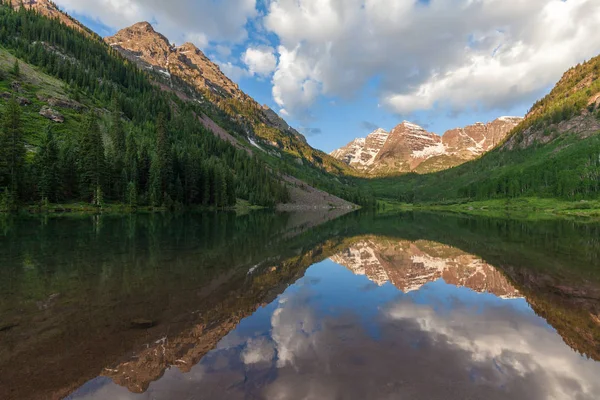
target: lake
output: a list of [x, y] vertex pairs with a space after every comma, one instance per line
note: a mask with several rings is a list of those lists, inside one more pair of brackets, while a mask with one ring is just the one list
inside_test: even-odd
[[145, 214], [124, 216], [0, 217], [0, 399], [430, 399], [599, 399], [600, 391], [600, 224], [562, 220], [531, 221], [422, 213], [379, 214], [338, 212], [290, 213], [255, 212], [240, 216], [230, 213]]

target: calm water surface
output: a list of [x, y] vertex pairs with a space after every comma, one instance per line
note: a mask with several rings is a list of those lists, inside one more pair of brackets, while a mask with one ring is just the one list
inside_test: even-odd
[[258, 213], [242, 216], [227, 214], [143, 215], [122, 217], [40, 218], [0, 219], [0, 399], [537, 399], [600, 399], [600, 225], [567, 221], [521, 221], [421, 214], [378, 215], [355, 213], [340, 216], [328, 213], [280, 214]]

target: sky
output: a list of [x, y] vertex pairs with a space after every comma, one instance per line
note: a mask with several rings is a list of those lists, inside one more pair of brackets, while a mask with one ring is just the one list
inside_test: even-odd
[[524, 116], [534, 102], [545, 95], [569, 68], [600, 54], [600, 36], [596, 33], [600, 22], [600, 1], [596, 0], [169, 0], [54, 0], [60, 7], [104, 37], [144, 19], [176, 44], [192, 42], [206, 53], [243, 90], [262, 104], [267, 104], [307, 137], [312, 146], [329, 152], [380, 127], [389, 130], [405, 119], [436, 133], [478, 122], [487, 122], [504, 115]]

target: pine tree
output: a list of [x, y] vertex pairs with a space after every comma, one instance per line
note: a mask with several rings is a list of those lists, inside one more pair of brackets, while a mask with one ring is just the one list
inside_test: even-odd
[[0, 187], [4, 186], [13, 193], [13, 197], [18, 198], [19, 185], [23, 174], [25, 161], [25, 148], [23, 138], [23, 132], [21, 124], [21, 112], [20, 107], [13, 97], [7, 105], [0, 133]]
[[125, 165], [127, 176], [128, 181], [133, 182], [137, 185], [138, 181], [138, 154], [137, 147], [133, 131], [132, 131], [127, 135], [126, 146], [125, 161]]
[[114, 197], [119, 200], [125, 200], [126, 193], [127, 180], [123, 180], [125, 166], [126, 148], [126, 143], [125, 134], [121, 118], [121, 113], [116, 96], [113, 100], [113, 104], [112, 121], [109, 134], [112, 142], [113, 157], [112, 158], [112, 188]]
[[136, 184], [133, 182], [129, 182], [128, 186], [127, 187], [127, 200], [128, 204], [131, 209], [136, 209], [137, 207], [137, 191]]
[[125, 134], [122, 121], [121, 120], [121, 111], [116, 96], [113, 100], [113, 108], [111, 126], [110, 135], [117, 160], [121, 160], [124, 159], [126, 151], [126, 141]]
[[170, 144], [164, 114], [159, 114], [157, 121], [156, 133], [157, 137], [156, 147], [157, 151], [158, 172], [160, 173], [160, 177], [161, 193], [170, 193], [170, 186], [172, 182], [172, 164]]
[[163, 193], [162, 189], [161, 184], [162, 175], [160, 169], [160, 162], [157, 156], [151, 159], [151, 164], [149, 178], [149, 189], [150, 203], [153, 207], [157, 207], [162, 205], [163, 199]]
[[21, 74], [20, 69], [19, 60], [17, 59], [16, 58], [11, 71], [12, 75], [16, 78], [19, 78]]
[[105, 159], [104, 148], [102, 139], [96, 117], [94, 113], [89, 113], [83, 125], [80, 160], [81, 182], [82, 186], [81, 190], [82, 194], [85, 198], [94, 202], [94, 204], [99, 205], [104, 181], [105, 165]]
[[39, 194], [42, 200], [47, 200], [53, 203], [57, 198], [57, 194], [60, 182], [59, 159], [59, 151], [51, 126], [48, 124], [42, 137], [40, 148], [35, 158], [34, 163], [37, 176], [37, 183]]

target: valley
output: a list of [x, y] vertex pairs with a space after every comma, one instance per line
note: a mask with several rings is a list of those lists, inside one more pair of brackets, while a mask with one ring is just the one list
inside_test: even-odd
[[[15, 18], [27, 18], [33, 28], [26, 32], [16, 26], [15, 36], [4, 34], [0, 51], [2, 71], [0, 106], [7, 117], [12, 112], [13, 123], [7, 120], [4, 130], [14, 129], [23, 144], [6, 145], [3, 157], [18, 157], [0, 175], [4, 189], [0, 208], [9, 212], [23, 204], [32, 212], [76, 210], [80, 212], [154, 210], [196, 207], [223, 209], [255, 207], [294, 209], [345, 207], [375, 207], [389, 202], [441, 206], [493, 199], [511, 199], [521, 197], [555, 198], [569, 201], [594, 200], [599, 195], [597, 134], [600, 130], [597, 57], [569, 70], [547, 97], [537, 102], [525, 117], [500, 117], [492, 121], [449, 130], [440, 136], [406, 120], [389, 131], [381, 128], [328, 154], [310, 147], [305, 137], [267, 106], [258, 103], [220, 70], [201, 50], [191, 43], [173, 44], [147, 22], [140, 22], [102, 39], [46, 0], [37, 0], [2, 8], [5, 27]], [[48, 28], [67, 39], [47, 35]], [[110, 68], [96, 68], [100, 59]], [[88, 148], [79, 144], [88, 139]]]
[[600, 20], [600, 5], [592, 0], [557, 1], [422, 1], [412, 2], [307, 0], [145, 1], [0, 0], [0, 399], [7, 400], [424, 399], [429, 400], [514, 399], [596, 400], [600, 391], [600, 143], [600, 55], [600, 43], [594, 34]]

